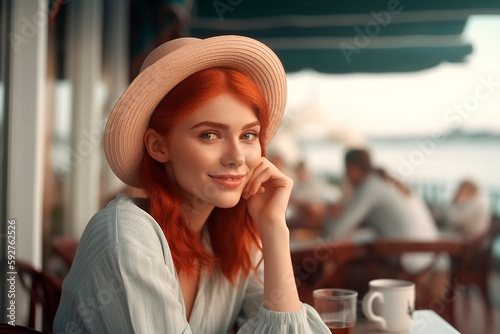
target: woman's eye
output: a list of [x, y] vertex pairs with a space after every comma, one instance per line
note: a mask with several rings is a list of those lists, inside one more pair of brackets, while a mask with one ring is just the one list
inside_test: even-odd
[[217, 138], [217, 133], [213, 132], [212, 132], [201, 133], [200, 138], [203, 140], [213, 140]]
[[257, 139], [259, 135], [257, 134], [259, 133], [255, 133], [251, 132], [249, 133], [245, 133], [242, 137], [242, 139], [247, 140], [253, 140]]

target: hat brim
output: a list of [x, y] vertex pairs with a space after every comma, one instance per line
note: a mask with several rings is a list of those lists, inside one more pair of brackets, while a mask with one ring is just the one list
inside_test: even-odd
[[286, 100], [286, 76], [281, 62], [274, 52], [262, 43], [250, 38], [239, 36], [226, 35], [197, 40], [169, 53], [162, 57], [146, 68], [136, 77], [115, 105], [108, 119], [103, 139], [105, 155], [112, 170], [123, 182], [134, 187], [140, 187], [139, 169], [145, 150], [143, 139], [144, 134], [148, 127], [150, 118], [156, 107], [166, 94], [180, 82], [194, 73], [208, 68], [221, 67], [230, 68], [238, 71], [253, 79], [260, 88], [269, 105], [269, 126], [266, 137], [267, 143], [277, 131], [284, 111]]

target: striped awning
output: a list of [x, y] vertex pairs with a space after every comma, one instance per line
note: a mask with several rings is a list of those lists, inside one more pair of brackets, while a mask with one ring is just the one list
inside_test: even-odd
[[292, 72], [307, 68], [327, 73], [415, 71], [431, 67], [443, 62], [462, 62], [472, 51], [473, 45], [462, 36], [468, 16], [483, 14], [500, 14], [500, 0], [387, 0], [383, 1], [377, 0], [224, 0], [207, 1], [197, 0], [194, 5], [192, 20], [190, 26], [190, 35], [198, 37], [206, 37], [223, 34], [237, 34], [257, 38], [271, 47], [282, 60], [287, 71]]

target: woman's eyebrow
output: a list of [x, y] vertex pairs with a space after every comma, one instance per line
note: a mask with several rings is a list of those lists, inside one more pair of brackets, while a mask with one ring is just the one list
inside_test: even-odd
[[[191, 130], [199, 127], [206, 126], [216, 128], [224, 130], [229, 130], [230, 126], [227, 124], [217, 122], [209, 121], [205, 121], [198, 123], [193, 126], [188, 130]], [[242, 127], [242, 130], [247, 130], [245, 129], [251, 128], [255, 126], [260, 126], [260, 121], [256, 120], [258, 121], [252, 122], [247, 124]]]
[[253, 123], [246, 124], [246, 125], [242, 127], [242, 130], [245, 130], [256, 126], [260, 126], [260, 121], [256, 120], [258, 121], [251, 122]]
[[204, 126], [216, 128], [220, 129], [227, 130], [230, 128], [229, 125], [222, 123], [210, 121], [205, 121], [198, 123], [193, 126], [188, 130], [191, 130], [200, 127]]

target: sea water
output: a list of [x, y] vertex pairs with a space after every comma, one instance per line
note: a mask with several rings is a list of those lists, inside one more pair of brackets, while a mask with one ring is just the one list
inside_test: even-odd
[[[368, 146], [375, 166], [383, 168], [397, 178], [410, 185], [419, 183], [438, 184], [446, 188], [446, 200], [451, 200], [452, 194], [463, 179], [472, 179], [478, 182], [484, 192], [488, 195], [492, 192], [500, 192], [500, 139], [461, 139], [449, 140], [438, 143], [424, 139], [399, 139], [371, 140]], [[317, 175], [341, 178], [344, 172], [343, 162], [346, 146], [342, 143], [330, 141], [315, 141], [301, 144], [304, 158], [312, 172]]]

